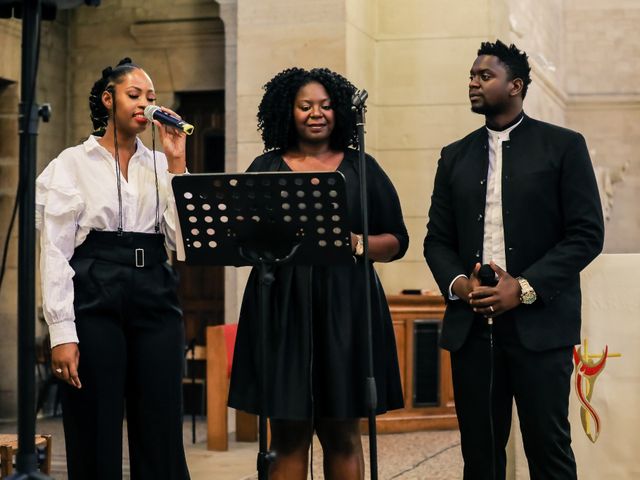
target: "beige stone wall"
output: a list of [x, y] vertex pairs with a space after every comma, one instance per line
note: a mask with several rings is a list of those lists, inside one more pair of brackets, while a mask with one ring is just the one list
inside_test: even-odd
[[263, 92], [261, 88], [268, 80], [283, 69], [295, 66], [305, 68], [324, 66], [339, 72], [345, 73], [345, 32], [344, 28], [345, 8], [343, 0], [329, 0], [321, 2], [313, 2], [305, 0], [238, 0], [237, 55], [238, 154], [237, 161], [238, 170], [243, 170], [264, 150], [256, 125], [256, 113]]
[[626, 99], [599, 98], [588, 101], [578, 101], [570, 103], [567, 115], [568, 124], [585, 135], [601, 181], [601, 196], [604, 200], [606, 218], [605, 253], [640, 253], [640, 211], [638, 207], [638, 197], [640, 193], [640, 159], [638, 155], [640, 148], [640, 94]]
[[376, 26], [378, 11], [376, 4], [373, 8], [371, 0], [351, 0], [346, 2], [346, 38], [345, 42], [346, 50], [346, 66], [345, 70], [346, 76], [357, 88], [367, 90], [369, 96], [367, 102], [367, 110], [365, 116], [366, 125], [365, 148], [368, 153], [377, 158], [378, 154], [378, 131], [379, 127], [378, 114], [379, 104], [377, 76], [378, 64]]
[[567, 108], [567, 122], [570, 127], [580, 131], [585, 135], [594, 161], [597, 166], [605, 188], [601, 189], [608, 215], [604, 250], [609, 253], [636, 253], [640, 251], [640, 218], [637, 201], [640, 190], [640, 86], [637, 80], [640, 75], [640, 44], [638, 30], [640, 23], [640, 3], [633, 0], [614, 0], [603, 2], [592, 0], [567, 0], [565, 13], [566, 31], [567, 64], [566, 89], [570, 98]]
[[566, 95], [563, 88], [565, 73], [564, 19], [563, 0], [509, 0], [506, 14], [509, 27], [509, 36], [504, 39], [514, 43], [521, 49], [527, 52], [532, 69], [532, 81], [524, 106], [526, 112], [534, 118], [560, 125], [565, 125]]
[[568, 92], [573, 95], [614, 94], [638, 94], [639, 88], [637, 82], [632, 81], [640, 76], [640, 63], [634, 60], [640, 55], [640, 45], [637, 27], [640, 21], [640, 4], [635, 0], [608, 0], [604, 2], [596, 0], [565, 0], [567, 66], [566, 87]]

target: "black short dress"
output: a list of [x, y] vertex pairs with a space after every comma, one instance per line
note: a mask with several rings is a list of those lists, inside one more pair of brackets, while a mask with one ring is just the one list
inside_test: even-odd
[[[366, 325], [364, 301], [365, 291], [361, 265], [354, 260], [353, 265], [336, 267], [300, 266], [284, 266], [277, 269], [271, 293], [271, 318], [268, 326], [267, 411], [263, 413], [260, 392], [261, 365], [258, 346], [258, 277], [256, 269], [252, 270], [244, 293], [236, 341], [228, 404], [234, 408], [278, 419], [341, 418], [366, 417], [365, 388], [368, 368], [367, 363]], [[371, 288], [374, 371], [377, 387], [377, 414], [404, 406], [393, 327], [384, 291], [373, 267], [369, 279]], [[394, 259], [401, 258], [408, 248], [408, 237], [397, 193], [390, 180], [375, 160], [367, 155], [367, 178], [369, 201], [369, 235], [389, 233], [399, 238], [400, 250]], [[347, 149], [338, 170], [345, 176], [351, 232], [362, 232], [358, 155], [355, 150]], [[279, 151], [272, 151], [257, 157], [247, 171], [291, 171]]]

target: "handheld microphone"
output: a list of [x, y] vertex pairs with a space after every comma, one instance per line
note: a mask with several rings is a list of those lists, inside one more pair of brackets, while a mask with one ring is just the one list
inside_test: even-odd
[[368, 97], [368, 93], [367, 91], [363, 89], [364, 90], [359, 90], [354, 93], [352, 97], [352, 108], [355, 109], [363, 108], [366, 101]]
[[157, 120], [161, 123], [183, 131], [188, 135], [192, 134], [194, 130], [194, 126], [165, 112], [158, 106], [154, 105], [148, 105], [144, 111], [144, 116], [150, 121]]
[[[489, 264], [485, 264], [480, 267], [478, 274], [479, 281], [482, 286], [487, 286], [492, 287], [498, 284], [495, 275], [495, 273]], [[489, 325], [493, 325], [493, 319], [490, 317], [487, 318]]]
[[485, 264], [480, 267], [478, 274], [478, 277], [482, 286], [494, 286], [498, 284], [496, 278], [495, 273], [489, 264]]

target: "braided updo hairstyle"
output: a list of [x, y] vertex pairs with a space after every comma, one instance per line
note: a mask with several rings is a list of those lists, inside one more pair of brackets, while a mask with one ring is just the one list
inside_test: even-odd
[[132, 62], [131, 58], [127, 57], [119, 61], [115, 69], [110, 66], [104, 69], [101, 76], [94, 84], [91, 90], [89, 98], [90, 116], [94, 129], [93, 134], [97, 136], [102, 136], [105, 134], [107, 125], [109, 118], [109, 112], [102, 101], [102, 95], [104, 91], [109, 91], [113, 96], [115, 84], [122, 83], [122, 77], [133, 70], [142, 68]]
[[315, 68], [308, 71], [301, 68], [290, 68], [279, 73], [268, 82], [263, 88], [265, 92], [258, 110], [258, 128], [261, 132], [265, 151], [276, 149], [287, 150], [296, 146], [298, 140], [292, 112], [295, 98], [300, 88], [312, 82], [320, 83], [328, 93], [335, 116], [335, 125], [330, 138], [331, 149], [342, 150], [350, 146], [357, 147], [356, 115], [351, 109], [351, 100], [356, 88], [346, 78], [326, 68]]

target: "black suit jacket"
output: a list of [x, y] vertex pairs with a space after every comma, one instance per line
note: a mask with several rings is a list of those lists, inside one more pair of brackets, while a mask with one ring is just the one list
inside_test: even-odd
[[[579, 272], [602, 251], [604, 232], [602, 212], [595, 176], [584, 138], [579, 133], [529, 118], [525, 114], [522, 123], [510, 132], [510, 142], [503, 142], [502, 201], [507, 270], [513, 277], [521, 276], [527, 279], [538, 295], [538, 300], [531, 305], [521, 305], [511, 312], [520, 338], [524, 346], [532, 350], [543, 350], [580, 343], [581, 299]], [[441, 342], [443, 348], [453, 351], [460, 349], [468, 334], [475, 315], [464, 301], [447, 301], [450, 282], [459, 274], [469, 275], [475, 264], [482, 259], [488, 163], [488, 131], [483, 127], [460, 140], [442, 149], [435, 180], [424, 247], [424, 256], [448, 304], [444, 318]]]

